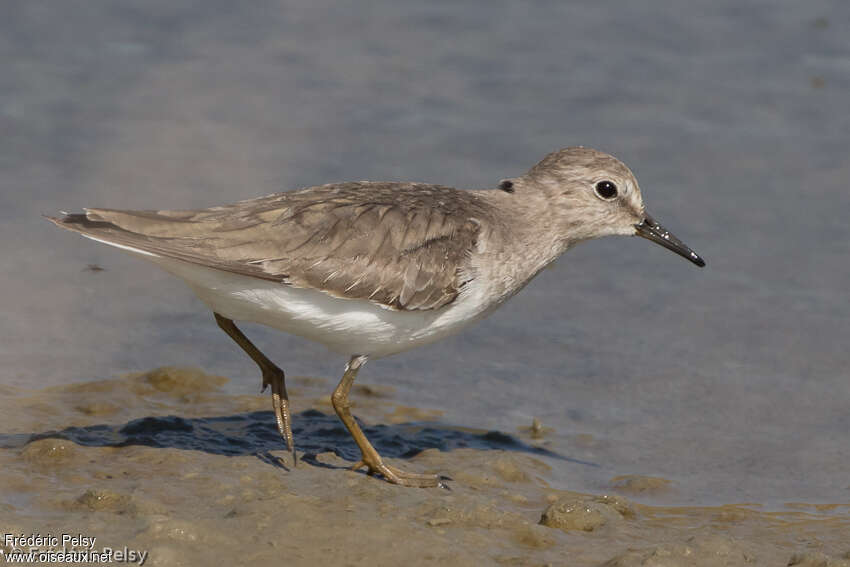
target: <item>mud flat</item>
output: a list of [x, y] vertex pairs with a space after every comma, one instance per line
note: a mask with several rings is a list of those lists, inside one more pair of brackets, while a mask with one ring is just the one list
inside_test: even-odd
[[[441, 489], [405, 489], [347, 469], [358, 453], [329, 407], [330, 379], [290, 378], [297, 409], [295, 433], [301, 461], [294, 469], [275, 432], [268, 396], [238, 396], [220, 390], [226, 379], [191, 369], [162, 368], [112, 379], [36, 390], [0, 389], [0, 534], [77, 535], [96, 539], [90, 549], [145, 552], [144, 565], [272, 564], [303, 565], [610, 565], [696, 566], [741, 565], [850, 566], [850, 503], [799, 503], [766, 512], [757, 503], [672, 507], [645, 504], [652, 494], [669, 490], [667, 479], [623, 475], [612, 479], [607, 493], [585, 494], [559, 490], [550, 485], [549, 472], [558, 462], [539, 446], [540, 426], [516, 435], [453, 427], [439, 421], [440, 411], [394, 404], [392, 388], [366, 385], [354, 393], [357, 414], [362, 417], [368, 434], [397, 467], [450, 476]], [[7, 554], [16, 546], [5, 544], [0, 549]]]

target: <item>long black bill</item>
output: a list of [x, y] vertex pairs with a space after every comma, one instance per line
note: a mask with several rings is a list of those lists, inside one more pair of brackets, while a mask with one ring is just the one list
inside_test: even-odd
[[636, 234], [654, 242], [672, 251], [689, 260], [698, 266], [703, 267], [706, 265], [704, 260], [692, 250], [647, 214], [643, 221], [635, 225], [636, 229]]

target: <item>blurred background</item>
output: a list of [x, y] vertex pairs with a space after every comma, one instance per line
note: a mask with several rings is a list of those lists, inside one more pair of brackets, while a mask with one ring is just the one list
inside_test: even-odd
[[[591, 146], [615, 154], [637, 173], [649, 211], [709, 262], [703, 270], [642, 239], [615, 238], [587, 243], [572, 250], [493, 316], [448, 341], [369, 364], [359, 380], [395, 386], [397, 398], [411, 405], [444, 410], [443, 423], [515, 432], [536, 417], [552, 429], [551, 450], [598, 466], [553, 461], [560, 488], [593, 491], [621, 473], [659, 476], [675, 481], [674, 500], [693, 502], [846, 502], [850, 496], [850, 349], [850, 261], [850, 159], [850, 5], [840, 0], [785, 1], [641, 2], [369, 2], [79, 1], [31, 1], [5, 4], [0, 25], [0, 215], [1, 385], [32, 388], [101, 379], [163, 365], [197, 366], [231, 378], [232, 392], [255, 393], [260, 381], [255, 365], [215, 326], [212, 316], [181, 282], [142, 261], [54, 228], [39, 216], [89, 206], [162, 209], [204, 207], [305, 186], [345, 180], [413, 180], [479, 189], [523, 172], [548, 152], [569, 145]], [[314, 343], [248, 324], [244, 330], [290, 374], [338, 378], [345, 362]]]

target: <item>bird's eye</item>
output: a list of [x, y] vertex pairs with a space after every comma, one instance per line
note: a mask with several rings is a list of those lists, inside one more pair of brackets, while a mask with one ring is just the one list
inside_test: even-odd
[[600, 198], [604, 200], [610, 200], [616, 197], [618, 193], [617, 186], [613, 182], [606, 180], [597, 183], [594, 188], [596, 195]]

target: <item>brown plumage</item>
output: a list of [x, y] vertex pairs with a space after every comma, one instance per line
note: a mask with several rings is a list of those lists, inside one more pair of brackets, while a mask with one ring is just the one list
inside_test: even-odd
[[414, 183], [351, 182], [313, 187], [200, 210], [174, 211], [129, 211], [93, 208], [53, 220], [56, 224], [81, 233], [167, 257], [298, 287], [319, 289], [338, 298], [367, 299], [396, 310], [433, 310], [454, 301], [464, 283], [461, 270], [475, 244], [481, 226], [475, 215], [489, 216], [490, 206], [473, 193], [440, 186]]

